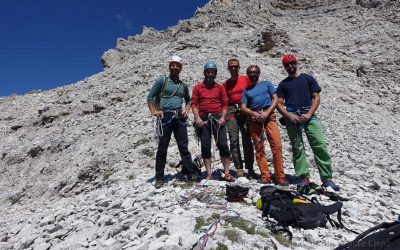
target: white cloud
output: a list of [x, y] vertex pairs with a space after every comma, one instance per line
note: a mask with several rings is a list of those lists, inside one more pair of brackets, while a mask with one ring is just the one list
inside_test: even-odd
[[116, 14], [115, 17], [116, 18], [118, 22], [122, 22], [123, 18], [124, 20], [124, 15], [120, 14]]
[[130, 20], [128, 18], [125, 22], [125, 28], [129, 30], [133, 30], [134, 28]]
[[123, 26], [125, 29], [129, 30], [133, 30], [134, 28], [134, 27], [130, 19], [128, 18], [123, 14], [116, 14], [115, 17], [119, 25]]

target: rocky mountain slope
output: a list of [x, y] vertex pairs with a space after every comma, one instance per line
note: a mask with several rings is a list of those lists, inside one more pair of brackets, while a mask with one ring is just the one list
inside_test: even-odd
[[[340, 194], [350, 199], [344, 206], [344, 223], [355, 230], [362, 231], [379, 222], [393, 220], [400, 214], [400, 173], [400, 130], [397, 123], [400, 118], [399, 93], [400, 65], [400, 3], [395, 0], [318, 1], [298, 0], [213, 0], [199, 9], [193, 17], [163, 31], [145, 28], [143, 34], [118, 40], [116, 48], [105, 52], [101, 59], [105, 71], [71, 85], [48, 91], [0, 98], [0, 249], [189, 249], [204, 233], [204, 229], [213, 222], [218, 222], [218, 227], [207, 243], [207, 248], [252, 249], [277, 248], [332, 249], [340, 243], [353, 239], [355, 235], [346, 231], [328, 227], [311, 230], [294, 230], [293, 243], [288, 242], [268, 230], [253, 203], [257, 198], [260, 185], [253, 181], [237, 180], [242, 184], [252, 187], [246, 203], [223, 203], [224, 182], [215, 181], [206, 184], [212, 186], [185, 186], [177, 177], [175, 169], [166, 167], [169, 180], [163, 189], [155, 190], [153, 186], [153, 168], [156, 145], [154, 138], [154, 120], [148, 113], [145, 97], [154, 80], [160, 75], [167, 72], [167, 60], [174, 53], [185, 58], [182, 78], [191, 87], [202, 78], [202, 65], [209, 59], [214, 59], [219, 66], [217, 81], [223, 82], [229, 76], [225, 66], [229, 58], [239, 58], [243, 69], [250, 64], [259, 64], [263, 78], [271, 80], [275, 85], [286, 76], [280, 63], [281, 57], [285, 52], [295, 52], [300, 59], [302, 71], [313, 74], [323, 88], [321, 105], [319, 111], [334, 164], [334, 178], [342, 188]], [[283, 127], [285, 166], [288, 173], [294, 174], [288, 140]], [[169, 150], [168, 163], [173, 166], [180, 160], [174, 141]], [[190, 150], [194, 155], [200, 152], [190, 127]], [[245, 226], [238, 226], [231, 219], [239, 217]], [[312, 176], [317, 182], [319, 174], [313, 166]], [[310, 163], [314, 164], [310, 153]]]

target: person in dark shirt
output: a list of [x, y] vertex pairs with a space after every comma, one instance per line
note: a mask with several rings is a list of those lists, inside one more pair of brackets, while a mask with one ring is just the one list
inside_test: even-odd
[[230, 163], [229, 161], [230, 153], [227, 141], [227, 135], [225, 123], [228, 105], [228, 101], [224, 87], [220, 84], [216, 83], [215, 80], [217, 73], [217, 65], [211, 61], [205, 64], [204, 69], [204, 80], [195, 86], [192, 91], [192, 110], [194, 115], [196, 127], [200, 136], [202, 157], [207, 171], [207, 180], [212, 179], [212, 172], [211, 167], [212, 163], [211, 156], [211, 138], [213, 134], [217, 146], [224, 169], [225, 176], [224, 177], [226, 181], [234, 181], [233, 177], [230, 173], [229, 167]]
[[[302, 178], [301, 186], [310, 182], [310, 175], [307, 161], [305, 151], [302, 133], [304, 131], [310, 144], [312, 150], [314, 154], [315, 161], [318, 167], [320, 178], [324, 187], [330, 187], [337, 191], [341, 188], [332, 181], [332, 166], [331, 158], [328, 152], [320, 122], [315, 113], [319, 106], [320, 102], [320, 95], [321, 89], [317, 82], [312, 76], [299, 71], [297, 57], [293, 54], [285, 54], [282, 60], [282, 63], [289, 76], [281, 81], [277, 89], [277, 93], [280, 104], [277, 108], [286, 121], [286, 127], [292, 148], [294, 168], [297, 176]], [[284, 104], [285, 108], [281, 105]]]
[[[194, 171], [192, 163], [192, 158], [188, 148], [188, 139], [186, 121], [191, 107], [188, 86], [179, 79], [179, 75], [182, 69], [182, 59], [178, 56], [172, 56], [172, 57], [169, 63], [169, 69], [170, 73], [168, 77], [166, 76], [159, 78], [152, 87], [147, 97], [147, 101], [150, 113], [161, 121], [161, 127], [162, 133], [159, 138], [157, 153], [156, 152], [155, 177], [156, 180], [155, 185], [156, 188], [162, 188], [164, 181], [164, 170], [166, 162], [167, 152], [172, 133], [174, 134], [182, 160], [182, 164], [189, 180], [199, 180], [200, 176]], [[156, 98], [159, 97], [161, 110], [157, 110], [156, 105]], [[186, 104], [184, 109], [182, 110], [183, 99]]]

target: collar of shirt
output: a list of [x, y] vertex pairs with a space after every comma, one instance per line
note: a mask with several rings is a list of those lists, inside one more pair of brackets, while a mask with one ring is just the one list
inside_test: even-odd
[[210, 87], [207, 86], [203, 80], [201, 83], [201, 88], [205, 88], [210, 89], [217, 87], [218, 87], [217, 81], [216, 83], [214, 80], [214, 84]]

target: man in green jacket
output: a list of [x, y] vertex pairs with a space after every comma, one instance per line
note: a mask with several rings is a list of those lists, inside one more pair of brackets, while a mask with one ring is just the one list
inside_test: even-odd
[[[186, 84], [179, 79], [179, 75], [182, 69], [182, 59], [178, 56], [172, 56], [172, 57], [169, 63], [169, 69], [170, 73], [168, 77], [165, 76], [158, 79], [152, 87], [147, 97], [148, 106], [151, 114], [161, 120], [161, 130], [156, 157], [155, 172], [156, 172], [155, 177], [156, 180], [155, 187], [158, 188], [162, 187], [164, 182], [164, 170], [166, 162], [167, 152], [172, 133], [174, 134], [182, 160], [183, 167], [189, 180], [199, 180], [199, 175], [194, 172], [191, 155], [188, 149], [188, 139], [186, 123], [191, 106], [189, 90]], [[157, 110], [156, 99], [159, 98], [159, 102], [160, 110]], [[185, 101], [185, 106], [182, 110], [183, 100]]]

